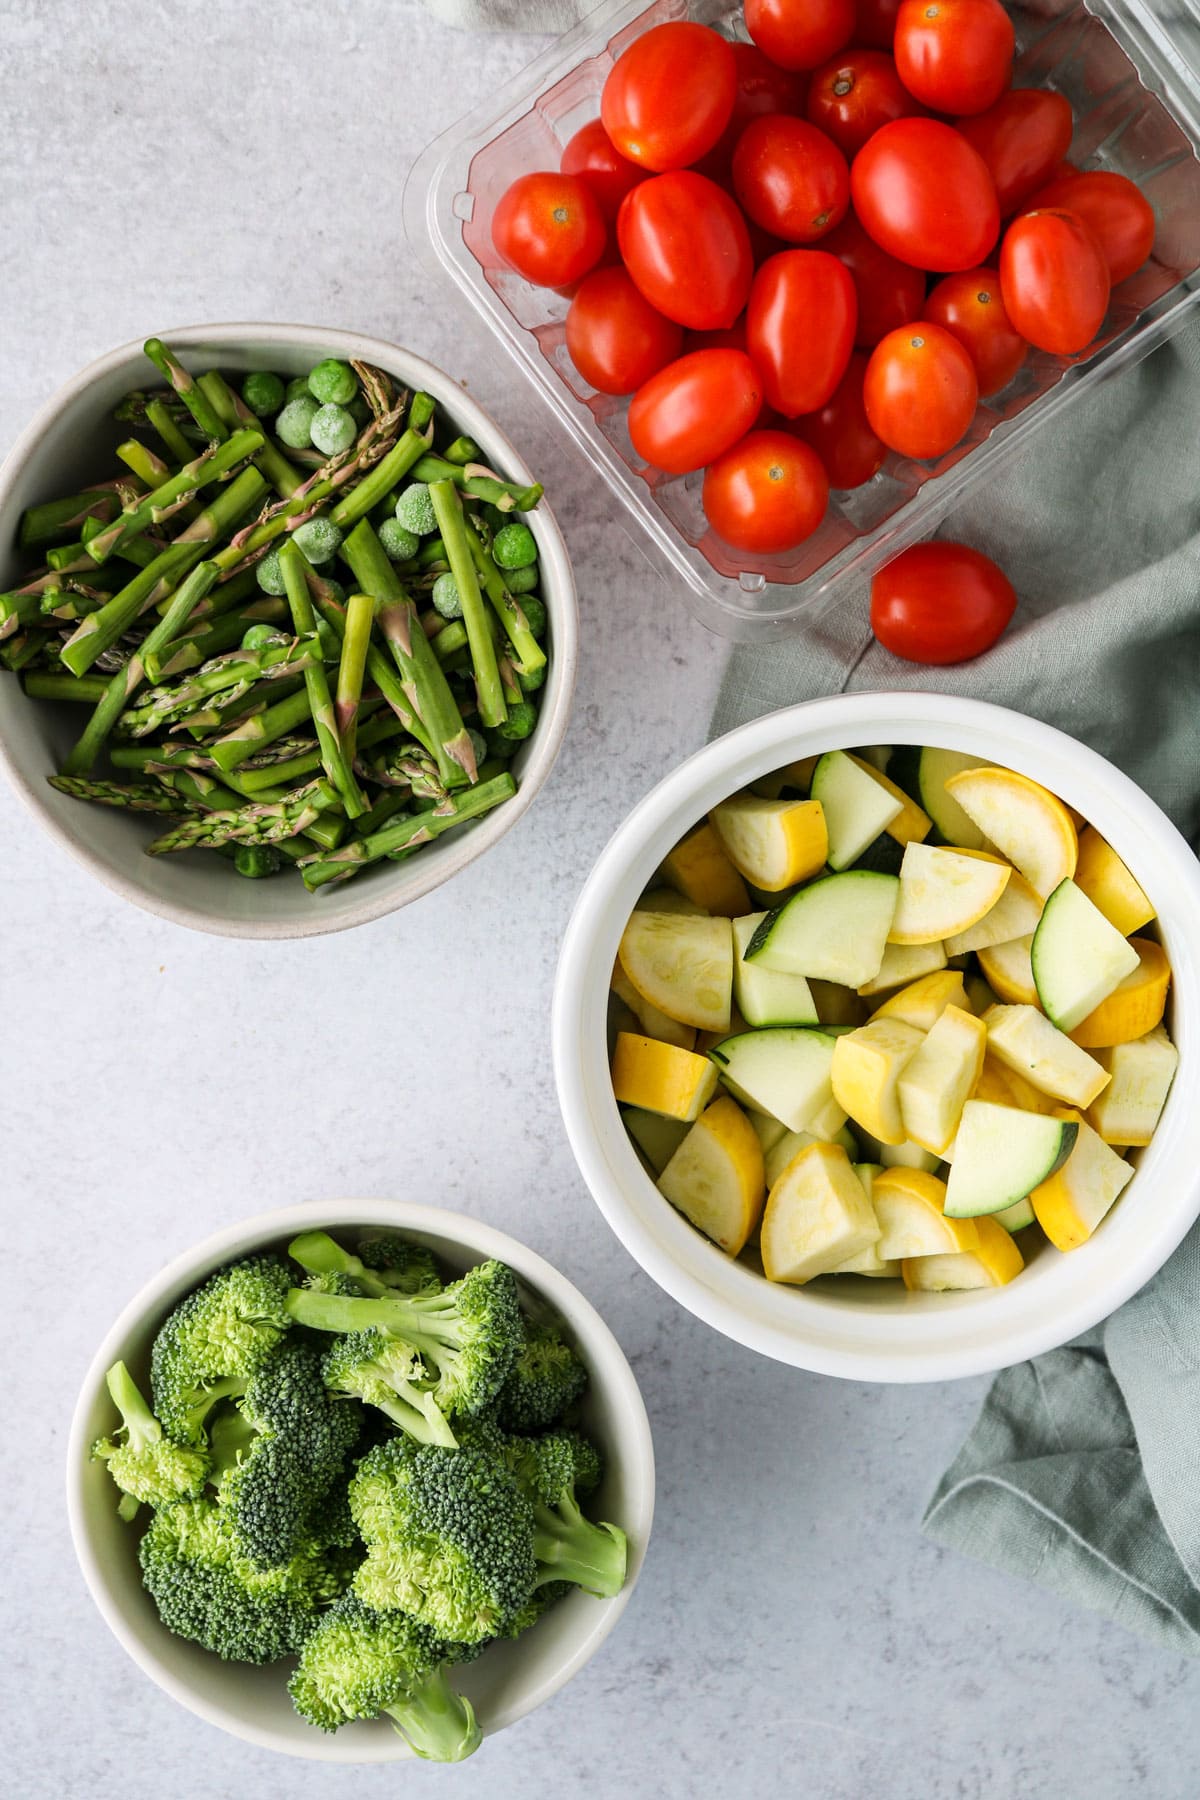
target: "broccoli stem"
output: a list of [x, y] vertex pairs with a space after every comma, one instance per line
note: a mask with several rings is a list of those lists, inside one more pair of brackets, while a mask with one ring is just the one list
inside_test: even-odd
[[418, 1756], [436, 1762], [458, 1762], [472, 1755], [482, 1740], [482, 1733], [469, 1700], [451, 1688], [443, 1668], [433, 1671], [412, 1695], [383, 1709]]
[[533, 1506], [535, 1522], [534, 1554], [540, 1569], [535, 1587], [553, 1581], [568, 1581], [599, 1597], [612, 1597], [621, 1591], [626, 1577], [627, 1543], [625, 1533], [611, 1523], [594, 1524], [583, 1516], [572, 1493], [551, 1508], [534, 1499]]
[[[129, 1447], [137, 1452], [162, 1439], [162, 1429], [123, 1360], [113, 1365], [106, 1373], [106, 1384], [111, 1397], [118, 1410]], [[123, 1492], [118, 1507], [118, 1516], [125, 1522], [133, 1522], [141, 1504], [132, 1493]]]

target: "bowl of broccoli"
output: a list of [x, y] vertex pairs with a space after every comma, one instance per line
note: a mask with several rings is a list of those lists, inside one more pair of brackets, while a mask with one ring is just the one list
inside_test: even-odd
[[167, 1265], [127, 1306], [98, 1349], [78, 1399], [68, 1448], [67, 1499], [73, 1542], [89, 1590], [118, 1641], [147, 1675], [196, 1715], [258, 1746], [325, 1762], [462, 1761], [487, 1737], [545, 1703], [581, 1668], [617, 1624], [641, 1567], [653, 1515], [654, 1458], [646, 1412], [630, 1366], [605, 1323], [569, 1280], [515, 1240], [466, 1216], [401, 1202], [346, 1201], [271, 1212], [226, 1229]]

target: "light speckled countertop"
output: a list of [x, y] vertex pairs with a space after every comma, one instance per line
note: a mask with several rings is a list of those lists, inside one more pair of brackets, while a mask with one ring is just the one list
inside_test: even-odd
[[[325, 1800], [392, 1795], [686, 1797], [708, 1792], [808, 1800], [1195, 1800], [1194, 1736], [1200, 1672], [1042, 1594], [933, 1549], [916, 1532], [923, 1502], [977, 1407], [983, 1384], [891, 1390], [846, 1386], [782, 1368], [726, 1342], [668, 1301], [621, 1250], [581, 1186], [558, 1121], [548, 1053], [548, 1009], [557, 947], [571, 903], [594, 856], [631, 803], [703, 737], [725, 652], [660, 586], [516, 373], [445, 292], [425, 296], [398, 220], [403, 175], [423, 144], [539, 49], [536, 38], [468, 41], [428, 21], [414, 4], [221, 1], [172, 7], [0, 3], [0, 115], [5, 121], [5, 329], [0, 346], [0, 447], [68, 374], [113, 343], [187, 322], [260, 317], [347, 325], [403, 342], [462, 374], [547, 479], [578, 566], [584, 651], [574, 721], [556, 774], [530, 819], [450, 889], [363, 931], [291, 946], [255, 946], [193, 936], [121, 905], [57, 850], [0, 787], [4, 890], [1, 1069], [4, 1221], [37, 1273], [10, 1264], [3, 1315], [10, 1532], [5, 1545], [2, 1791], [19, 1800]], [[94, 1613], [71, 1558], [61, 1497], [61, 1458], [77, 1381], [110, 1317], [160, 1262], [225, 1221], [300, 1197], [402, 1194], [475, 1212], [528, 1241], [576, 1281], [610, 1321], [641, 1378], [657, 1442], [660, 1504], [647, 1570], [621, 1629], [569, 1690], [457, 1771], [420, 1767], [353, 1770], [288, 1762], [245, 1747], [187, 1715], [138, 1675]]]

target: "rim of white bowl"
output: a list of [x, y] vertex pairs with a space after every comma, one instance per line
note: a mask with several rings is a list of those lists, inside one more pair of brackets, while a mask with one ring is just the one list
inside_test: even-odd
[[619, 1594], [588, 1609], [590, 1628], [580, 1636], [573, 1652], [521, 1700], [487, 1719], [484, 1735], [491, 1737], [546, 1704], [582, 1669], [613, 1631], [628, 1604], [643, 1568], [653, 1522], [656, 1478], [653, 1441], [643, 1396], [625, 1353], [605, 1320], [574, 1283], [534, 1250], [500, 1230], [466, 1214], [402, 1200], [343, 1199], [326, 1202], [304, 1202], [243, 1219], [225, 1227], [173, 1258], [128, 1301], [98, 1346], [80, 1386], [68, 1436], [65, 1477], [68, 1522], [76, 1557], [87, 1588], [105, 1623], [131, 1660], [164, 1692], [190, 1712], [231, 1735], [265, 1749], [309, 1760], [358, 1765], [409, 1760], [413, 1752], [392, 1732], [355, 1743], [314, 1732], [312, 1745], [303, 1747], [236, 1719], [175, 1675], [130, 1631], [89, 1535], [83, 1477], [90, 1448], [88, 1415], [109, 1370], [129, 1337], [183, 1283], [199, 1282], [213, 1269], [263, 1243], [321, 1225], [330, 1230], [380, 1225], [454, 1239], [472, 1253], [503, 1260], [570, 1322], [594, 1381], [601, 1381], [620, 1411], [622, 1475], [629, 1485], [631, 1505], [625, 1521], [630, 1553], [626, 1582]]
[[[0, 734], [0, 764], [16, 792], [45, 830], [78, 862], [120, 898], [170, 922], [213, 935], [245, 939], [293, 940], [346, 930], [382, 918], [438, 888], [484, 854], [521, 820], [545, 783], [556, 760], [567, 730], [578, 665], [578, 602], [573, 572], [562, 531], [545, 497], [532, 516], [542, 563], [552, 575], [543, 588], [551, 629], [550, 668], [518, 793], [466, 832], [446, 839], [436, 874], [419, 857], [376, 873], [362, 888], [353, 910], [340, 917], [323, 910], [316, 895], [311, 920], [225, 919], [202, 908], [153, 894], [82, 844], [15, 764]], [[312, 348], [347, 361], [351, 357], [389, 368], [389, 359], [402, 358], [410, 371], [401, 378], [425, 386], [511, 477], [532, 484], [535, 475], [492, 417], [443, 369], [401, 345], [350, 330], [250, 320], [178, 327], [162, 333], [176, 350], [235, 347], [249, 336], [267, 337], [290, 349]], [[19, 467], [62, 411], [96, 381], [143, 354], [143, 339], [135, 339], [104, 353], [64, 382], [23, 429], [0, 465], [0, 518], [4, 517]], [[261, 885], [269, 903], [269, 883]]]
[[[1109, 1315], [1156, 1273], [1200, 1212], [1200, 1175], [1187, 1116], [1200, 1023], [1200, 866], [1181, 835], [1148, 795], [1103, 757], [1056, 728], [1006, 708], [958, 697], [908, 691], [839, 695], [782, 709], [731, 731], [688, 758], [637, 805], [600, 855], [578, 899], [563, 940], [555, 986], [552, 1033], [556, 1082], [568, 1140], [593, 1197], [619, 1239], [651, 1277], [684, 1308], [736, 1341], [794, 1367], [856, 1380], [912, 1383], [985, 1374], [1064, 1344]], [[816, 751], [876, 742], [942, 746], [996, 761], [1037, 778], [1082, 812], [1129, 862], [1155, 900], [1174, 975], [1174, 1038], [1180, 1050], [1180, 1070], [1151, 1145], [1140, 1152], [1136, 1187], [1156, 1207], [1154, 1228], [1138, 1243], [1138, 1212], [1124, 1201], [1090, 1242], [1062, 1258], [1056, 1285], [1073, 1289], [1040, 1313], [1025, 1277], [1000, 1290], [940, 1296], [936, 1313], [849, 1305], [775, 1284], [723, 1254], [666, 1202], [644, 1170], [623, 1127], [611, 1087], [604, 1027], [609, 976], [624, 921], [669, 848], [719, 800], [785, 763]]]

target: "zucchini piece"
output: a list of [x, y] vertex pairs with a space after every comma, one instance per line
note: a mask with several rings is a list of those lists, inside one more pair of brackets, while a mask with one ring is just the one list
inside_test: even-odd
[[776, 1028], [745, 1033], [726, 1039], [708, 1052], [723, 1086], [739, 1100], [781, 1121], [790, 1131], [812, 1129], [812, 1121], [821, 1115], [834, 1099], [830, 1076], [835, 1040], [832, 1035], [814, 1028]]
[[847, 869], [880, 837], [903, 810], [904, 799], [878, 783], [873, 774], [841, 750], [822, 755], [814, 771], [811, 788], [812, 800], [822, 807], [828, 838], [828, 863], [835, 872]]
[[1063, 1032], [1072, 1032], [1128, 977], [1140, 970], [1139, 954], [1071, 879], [1064, 879], [1047, 900], [1031, 946], [1031, 966], [1039, 1001], [1048, 1018]]
[[827, 876], [810, 884], [762, 921], [744, 952], [748, 961], [760, 959], [765, 967], [858, 988], [876, 975], [881, 965], [899, 891], [898, 878], [873, 872], [851, 871]]
[[971, 1218], [1000, 1211], [1029, 1196], [1065, 1162], [1076, 1142], [1078, 1128], [1074, 1121], [973, 1100], [965, 1105], [955, 1141], [955, 1152], [947, 1186], [945, 1209], [949, 1218]]

